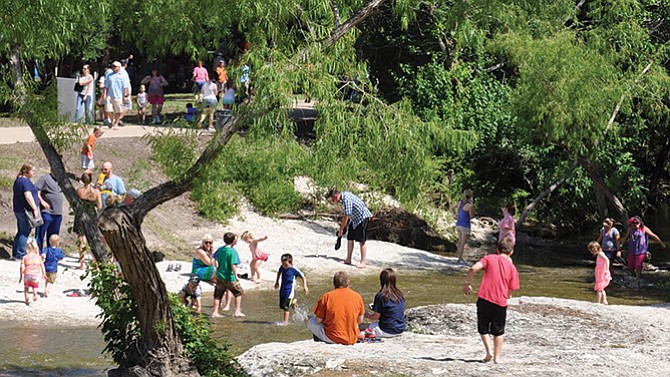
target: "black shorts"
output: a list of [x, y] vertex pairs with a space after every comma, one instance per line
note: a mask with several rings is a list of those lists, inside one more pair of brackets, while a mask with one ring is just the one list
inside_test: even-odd
[[499, 306], [481, 298], [477, 299], [477, 308], [478, 330], [480, 335], [490, 334], [494, 336], [500, 336], [504, 334], [506, 319], [506, 307]]
[[294, 304], [294, 299], [292, 298], [284, 297], [280, 296], [279, 303], [279, 307], [283, 310], [287, 312], [290, 310], [291, 306], [295, 305]]
[[360, 242], [365, 243], [367, 239], [367, 232], [368, 218], [364, 219], [356, 228], [353, 228], [351, 222], [349, 223], [347, 233], [347, 240], [351, 240]]

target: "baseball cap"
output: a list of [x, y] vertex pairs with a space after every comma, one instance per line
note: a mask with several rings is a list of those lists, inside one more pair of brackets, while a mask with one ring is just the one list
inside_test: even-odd
[[200, 278], [196, 275], [192, 275], [189, 279], [189, 283], [199, 284], [200, 280]]
[[118, 61], [114, 61], [112, 64], [113, 67], [117, 66], [120, 67], [122, 66], [120, 62]]
[[130, 198], [137, 199], [141, 194], [141, 192], [137, 189], [132, 189], [127, 192], [127, 196], [132, 197]]
[[639, 224], [641, 223], [641, 219], [637, 216], [636, 216], [629, 218], [629, 223], [632, 224]]

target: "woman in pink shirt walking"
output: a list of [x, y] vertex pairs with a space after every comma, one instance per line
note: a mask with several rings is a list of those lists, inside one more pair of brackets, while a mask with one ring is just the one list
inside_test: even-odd
[[203, 67], [203, 63], [200, 59], [194, 69], [192, 78], [195, 84], [194, 91], [196, 91], [195, 98], [196, 102], [201, 101], [202, 99], [202, 86], [209, 81], [209, 77], [207, 69]]

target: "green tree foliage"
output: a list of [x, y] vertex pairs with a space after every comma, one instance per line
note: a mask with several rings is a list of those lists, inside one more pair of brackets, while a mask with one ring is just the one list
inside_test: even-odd
[[[101, 309], [101, 322], [100, 327], [107, 344], [104, 351], [112, 356], [114, 362], [120, 365], [126, 364], [129, 358], [141, 357], [128, 350], [139, 350], [142, 346], [140, 338], [141, 336], [136, 312], [138, 308], [137, 303], [123, 279], [116, 264], [108, 264], [96, 263], [93, 268], [87, 270], [84, 278], [90, 276], [89, 293], [96, 299], [96, 303]], [[204, 316], [194, 316], [189, 308], [182, 304], [175, 294], [171, 294], [170, 301], [175, 319], [175, 328], [183, 344], [187, 355], [197, 365], [199, 373], [205, 377], [241, 377], [246, 375], [230, 354], [228, 344], [218, 344], [211, 335], [210, 322]]]

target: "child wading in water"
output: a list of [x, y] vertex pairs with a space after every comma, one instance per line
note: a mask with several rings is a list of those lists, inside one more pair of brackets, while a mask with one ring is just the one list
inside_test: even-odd
[[21, 262], [19, 284], [23, 279], [24, 283], [24, 288], [25, 304], [30, 305], [29, 296], [29, 288], [32, 288], [33, 294], [33, 301], [37, 301], [38, 297], [37, 292], [39, 288], [39, 279], [46, 280], [46, 274], [43, 262], [39, 254], [39, 250], [35, 238], [30, 238], [27, 242], [26, 249], [27, 253], [23, 258]]
[[[480, 270], [484, 269], [484, 275], [478, 292], [477, 311], [478, 330], [486, 351], [485, 363], [491, 360], [495, 363], [499, 363], [506, 321], [507, 301], [512, 292], [519, 289], [519, 282], [518, 273], [512, 261], [513, 248], [511, 238], [506, 238], [498, 244], [496, 254], [487, 255], [469, 269], [463, 288], [463, 293], [468, 294], [472, 293], [471, 283], [476, 273]], [[491, 353], [489, 335], [493, 335], [493, 353]]]
[[268, 260], [269, 255], [265, 253], [258, 248], [258, 243], [267, 240], [267, 236], [257, 239], [255, 239], [251, 233], [246, 231], [241, 234], [241, 239], [248, 244], [251, 253], [252, 259], [250, 265], [250, 280], [257, 284], [261, 284], [261, 279], [260, 266], [263, 262]]
[[281, 259], [282, 264], [278, 270], [276, 280], [274, 287], [276, 290], [280, 285], [280, 277], [281, 279], [281, 287], [279, 293], [279, 307], [284, 310], [283, 322], [282, 324], [287, 325], [289, 322], [289, 315], [291, 307], [295, 311], [296, 302], [294, 298], [295, 294], [295, 278], [298, 277], [302, 279], [305, 296], [309, 293], [305, 276], [300, 270], [292, 266], [293, 259], [291, 254], [282, 254]]
[[609, 269], [610, 261], [601, 248], [600, 243], [593, 241], [588, 244], [588, 251], [596, 257], [595, 278], [595, 284], [594, 289], [597, 293], [597, 303], [601, 303], [608, 305], [607, 297], [605, 289], [609, 284], [612, 279]]

